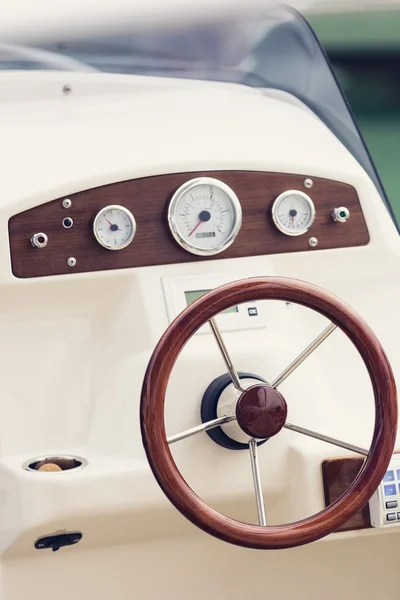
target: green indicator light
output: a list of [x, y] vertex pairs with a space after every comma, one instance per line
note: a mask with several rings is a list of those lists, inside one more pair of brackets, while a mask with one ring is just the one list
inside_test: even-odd
[[340, 215], [341, 218], [345, 218], [347, 215], [348, 214], [344, 211], [342, 211], [341, 210]]

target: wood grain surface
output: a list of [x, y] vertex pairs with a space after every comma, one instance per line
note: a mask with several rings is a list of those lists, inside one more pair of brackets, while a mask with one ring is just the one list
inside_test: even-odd
[[[347, 305], [326, 291], [310, 284], [288, 278], [265, 277], [243, 280], [222, 286], [210, 292], [187, 307], [170, 325], [156, 347], [149, 362], [142, 389], [140, 412], [142, 439], [151, 468], [162, 490], [179, 511], [193, 523], [208, 533], [224, 541], [245, 547], [261, 549], [281, 549], [309, 543], [336, 531], [357, 513], [369, 500], [382, 480], [393, 453], [397, 428], [397, 395], [395, 381], [390, 364], [378, 339], [361, 317]], [[374, 393], [376, 412], [375, 425], [370, 452], [359, 472], [344, 494], [320, 512], [301, 521], [284, 525], [263, 527], [237, 521], [215, 511], [197, 496], [183, 478], [173, 460], [166, 438], [164, 419], [164, 405], [167, 386], [172, 369], [183, 347], [200, 326], [216, 314], [235, 304], [262, 299], [284, 300], [311, 308], [324, 315], [341, 328], [359, 352], [369, 373]]]
[[[338, 457], [325, 460], [322, 465], [322, 473], [326, 506], [328, 506], [337, 500], [348, 488], [354, 481], [362, 466], [364, 458], [357, 456], [351, 456], [349, 457]], [[345, 531], [362, 529], [371, 527], [370, 513], [368, 503], [362, 508], [336, 531]]]
[[[356, 191], [349, 185], [325, 179], [313, 178], [314, 184], [311, 190], [304, 189], [305, 176], [262, 172], [238, 171], [207, 171], [163, 175], [125, 181], [70, 194], [72, 206], [69, 210], [62, 207], [62, 198], [42, 204], [10, 218], [9, 231], [12, 268], [14, 276], [24, 278], [104, 270], [251, 256], [300, 251], [314, 252], [322, 249], [360, 246], [369, 243], [369, 236]], [[242, 227], [235, 241], [226, 251], [211, 257], [199, 257], [187, 252], [177, 244], [170, 233], [166, 217], [169, 200], [180, 185], [193, 178], [203, 176], [217, 178], [231, 187], [241, 202], [243, 213]], [[288, 189], [295, 189], [308, 193], [316, 206], [316, 218], [308, 233], [297, 237], [286, 236], [277, 230], [272, 223], [271, 208], [277, 196]], [[94, 219], [98, 211], [111, 203], [127, 207], [135, 216], [137, 227], [135, 239], [126, 249], [115, 252], [104, 249], [95, 240], [92, 229]], [[351, 212], [350, 220], [344, 224], [335, 223], [330, 216], [333, 209], [345, 205]], [[30, 242], [32, 235], [39, 232], [47, 233], [49, 244], [43, 249], [33, 248]], [[62, 219], [68, 216], [75, 220], [72, 229], [62, 227]], [[317, 249], [310, 248], [308, 241], [311, 235], [319, 241]], [[67, 259], [72, 256], [76, 258], [76, 267], [68, 267]]]

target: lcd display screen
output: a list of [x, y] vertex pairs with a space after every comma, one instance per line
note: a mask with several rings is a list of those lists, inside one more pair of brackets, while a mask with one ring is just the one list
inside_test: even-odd
[[[212, 290], [208, 289], [206, 290], [195, 290], [185, 291], [185, 297], [187, 305], [188, 306], [193, 302], [201, 297], [210, 291]], [[234, 306], [227, 309], [220, 314], [224, 314], [233, 313], [238, 313], [238, 306]]]
[[210, 231], [208, 232], [200, 232], [195, 234], [195, 237], [198, 238], [208, 238], [215, 237], [216, 234], [215, 231]]

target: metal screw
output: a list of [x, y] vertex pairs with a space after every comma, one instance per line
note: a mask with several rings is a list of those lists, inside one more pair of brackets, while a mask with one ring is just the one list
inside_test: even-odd
[[314, 237], [312, 237], [309, 239], [309, 243], [310, 247], [315, 248], [318, 244], [318, 239]]
[[62, 205], [63, 207], [68, 209], [69, 208], [72, 206], [72, 201], [68, 198], [67, 198], [62, 201]]
[[313, 187], [313, 180], [309, 178], [306, 178], [304, 182], [304, 184], [305, 188], [309, 189]]
[[67, 261], [68, 266], [73, 267], [75, 266], [77, 262], [75, 257], [69, 257]]
[[67, 95], [71, 93], [72, 91], [72, 87], [70, 85], [66, 84], [67, 85], [64, 85], [62, 89], [63, 93]]

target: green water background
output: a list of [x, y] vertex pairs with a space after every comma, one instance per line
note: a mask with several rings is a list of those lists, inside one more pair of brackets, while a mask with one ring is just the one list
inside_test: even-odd
[[400, 10], [387, 10], [361, 13], [342, 13], [326, 15], [309, 15], [309, 20], [326, 50], [338, 78], [353, 110], [358, 124], [369, 149], [397, 218], [400, 222]]

